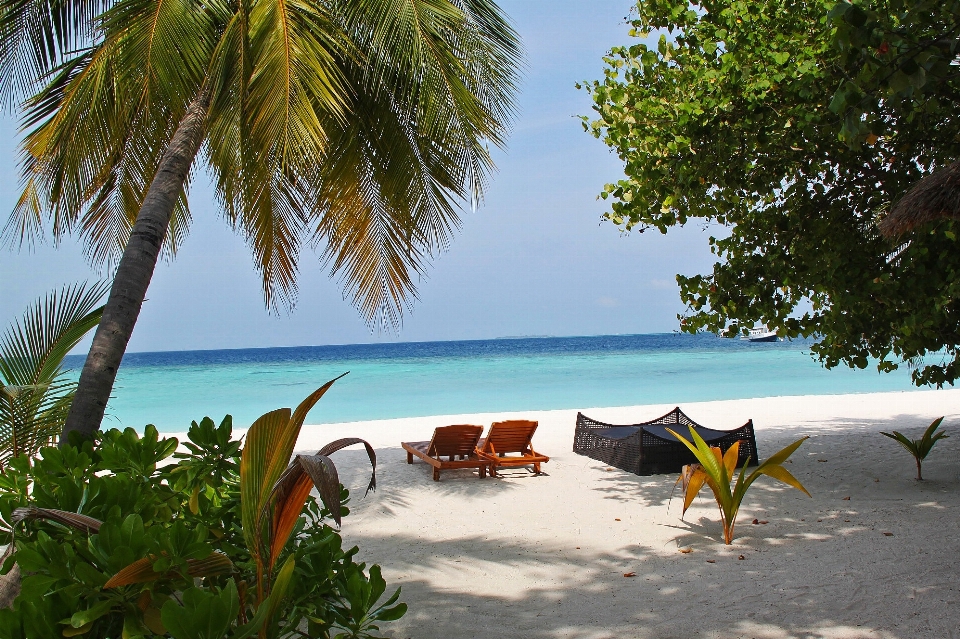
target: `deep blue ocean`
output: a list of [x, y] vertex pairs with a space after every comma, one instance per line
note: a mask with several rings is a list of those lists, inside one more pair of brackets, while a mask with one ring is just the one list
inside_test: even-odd
[[[881, 375], [875, 370], [825, 369], [809, 355], [810, 341], [755, 343], [706, 335], [650, 334], [646, 335], [510, 339], [144, 353], [127, 353], [120, 369], [104, 426], [143, 428], [149, 422], [166, 432], [184, 431], [192, 421], [208, 415], [218, 421], [229, 412], [236, 426], [247, 426], [262, 413], [284, 406], [292, 407], [326, 381], [347, 371], [309, 415], [308, 424], [465, 413], [623, 406], [790, 395], [857, 393], [911, 389], [908, 370]], [[71, 356], [65, 364], [78, 375], [82, 356]]]

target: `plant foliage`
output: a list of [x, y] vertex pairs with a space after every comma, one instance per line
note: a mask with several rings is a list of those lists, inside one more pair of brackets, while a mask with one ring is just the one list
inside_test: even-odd
[[771, 456], [747, 475], [748, 458], [733, 484], [740, 442], [734, 443], [724, 454], [719, 447], [710, 447], [693, 427], [689, 427], [692, 443], [671, 429], [667, 429], [695, 455], [699, 463], [691, 471], [680, 476], [684, 483], [684, 513], [705, 484], [711, 488], [720, 511], [725, 544], [732, 544], [737, 514], [747, 490], [760, 476], [766, 475], [796, 488], [809, 496], [808, 492], [796, 478], [782, 465], [807, 438], [802, 438]]
[[[100, 432], [95, 442], [79, 440], [61, 448], [42, 448], [39, 458], [16, 457], [0, 479], [0, 515], [16, 548], [3, 570], [17, 563], [23, 572], [22, 589], [11, 610], [0, 610], [0, 636], [10, 639], [44, 639], [62, 637], [216, 639], [318, 637], [358, 638], [376, 636], [380, 624], [402, 617], [407, 605], [398, 602], [399, 590], [382, 601], [386, 586], [379, 568], [354, 561], [358, 548], [344, 549], [338, 532], [326, 523], [346, 515], [347, 492], [338, 482], [335, 467], [319, 478], [320, 503], [307, 492], [290, 493], [278, 489], [285, 477], [298, 474], [296, 461], [288, 465], [277, 440], [295, 438], [302, 418], [332, 381], [291, 412], [286, 408], [286, 424], [270, 412], [254, 424], [242, 449], [233, 436], [230, 416], [217, 425], [208, 418], [192, 424], [182, 453], [175, 438], [161, 438], [152, 425], [140, 436], [131, 429]], [[251, 511], [261, 513], [255, 536], [244, 524]]]
[[915, 384], [949, 384], [960, 375], [960, 254], [954, 222], [925, 227], [899, 245], [892, 245], [877, 231], [876, 220], [924, 175], [960, 157], [960, 120], [956, 108], [960, 79], [956, 59], [960, 37], [956, 0], [866, 0], [850, 3], [827, 0], [707, 0], [696, 3], [674, 0], [645, 0], [637, 4], [631, 23], [632, 44], [614, 47], [605, 58], [604, 79], [586, 84], [593, 96], [596, 119], [583, 118], [586, 129], [609, 145], [624, 162], [626, 178], [607, 185], [601, 196], [612, 203], [606, 218], [624, 229], [667, 231], [696, 219], [714, 230], [708, 244], [718, 260], [710, 273], [677, 275], [686, 308], [680, 327], [689, 332], [707, 330], [732, 337], [761, 322], [785, 337], [818, 336], [811, 350], [828, 368], [843, 364], [864, 369], [873, 359], [882, 372], [910, 362]]
[[63, 368], [63, 360], [87, 333], [99, 323], [103, 307], [96, 307], [106, 290], [104, 284], [68, 286], [39, 300], [0, 337], [0, 469], [10, 458], [20, 455], [34, 455], [40, 448], [56, 441], [63, 426], [77, 384], [67, 379], [67, 372]]
[[[6, 238], [14, 243], [41, 236], [48, 220], [55, 236], [79, 233], [93, 263], [117, 263], [158, 165], [189, 105], [200, 95], [209, 100], [201, 153], [226, 220], [247, 242], [262, 277], [266, 304], [294, 303], [301, 250], [316, 246], [366, 320], [395, 323], [429, 258], [447, 247], [459, 225], [458, 205], [477, 202], [494, 167], [487, 145], [503, 146], [512, 115], [521, 50], [518, 36], [491, 0], [307, 0], [293, 4], [276, 0], [100, 0], [80, 3], [72, 24], [61, 23], [62, 4], [31, 0], [0, 0], [0, 68], [28, 76], [33, 68], [44, 72], [44, 86], [25, 103], [22, 196], [6, 227]], [[176, 203], [164, 241], [168, 256], [182, 244], [192, 221], [187, 199], [188, 175], [175, 196]], [[80, 28], [88, 37], [76, 47], [48, 46], [48, 37], [69, 39], [70, 31]], [[50, 29], [34, 30], [35, 20]], [[22, 6], [31, 14], [19, 20]]]
[[915, 459], [917, 468], [917, 480], [922, 482], [922, 462], [927, 456], [937, 441], [948, 436], [943, 432], [936, 432], [945, 417], [939, 417], [929, 425], [920, 439], [911, 440], [898, 431], [894, 431], [891, 433], [881, 432], [881, 434], [894, 440], [901, 444]]

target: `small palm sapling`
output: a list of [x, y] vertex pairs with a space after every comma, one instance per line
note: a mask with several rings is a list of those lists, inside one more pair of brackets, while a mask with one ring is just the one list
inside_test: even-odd
[[944, 432], [936, 432], [945, 417], [941, 416], [932, 422], [926, 430], [921, 438], [916, 440], [910, 440], [901, 433], [895, 430], [891, 433], [881, 432], [881, 434], [894, 440], [901, 444], [915, 459], [917, 470], [917, 480], [922, 482], [922, 462], [929, 453], [936, 442], [940, 439], [948, 437]]
[[782, 465], [807, 437], [802, 438], [771, 456], [748, 475], [746, 471], [749, 459], [745, 463], [734, 485], [733, 478], [738, 458], [740, 442], [735, 443], [724, 454], [719, 447], [710, 447], [691, 425], [689, 428], [693, 442], [689, 441], [671, 429], [667, 429], [695, 455], [698, 464], [686, 467], [680, 479], [684, 482], [684, 513], [705, 484], [711, 488], [720, 510], [725, 544], [732, 544], [736, 516], [746, 492], [752, 483], [762, 475], [767, 475], [796, 488], [809, 496], [811, 495], [794, 476]]

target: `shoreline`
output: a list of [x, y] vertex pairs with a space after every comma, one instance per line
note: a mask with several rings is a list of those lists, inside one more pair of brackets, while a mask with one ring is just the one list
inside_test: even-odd
[[[863, 410], [863, 417], [881, 417], [892, 402], [905, 410], [918, 411], [929, 405], [949, 406], [948, 421], [951, 414], [960, 417], [960, 388], [935, 390], [913, 390], [817, 395], [789, 395], [708, 401], [559, 409], [462, 413], [325, 423], [309, 423], [305, 423], [297, 442], [296, 450], [323, 446], [325, 437], [332, 439], [348, 436], [364, 437], [375, 447], [399, 447], [399, 441], [418, 440], [417, 433], [429, 435], [438, 425], [473, 423], [487, 427], [491, 422], [506, 419], [533, 419], [541, 422], [537, 439], [544, 436], [543, 424], [560, 428], [569, 421], [571, 436], [577, 411], [609, 423], [632, 424], [656, 418], [678, 406], [693, 420], [709, 428], [734, 429], [752, 418], [757, 431], [783, 428], [792, 421], [784, 413], [795, 412], [799, 423], [810, 423], [839, 417], [853, 409]], [[167, 436], [185, 437], [185, 433], [161, 433]], [[235, 429], [236, 437], [244, 434], [247, 429]]]

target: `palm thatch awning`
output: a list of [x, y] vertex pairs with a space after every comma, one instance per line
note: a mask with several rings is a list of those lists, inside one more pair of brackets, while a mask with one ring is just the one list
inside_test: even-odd
[[925, 177], [907, 192], [878, 224], [880, 231], [887, 237], [896, 237], [926, 223], [942, 219], [960, 219], [960, 160]]

